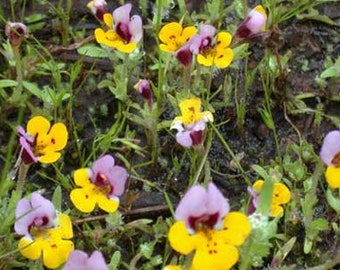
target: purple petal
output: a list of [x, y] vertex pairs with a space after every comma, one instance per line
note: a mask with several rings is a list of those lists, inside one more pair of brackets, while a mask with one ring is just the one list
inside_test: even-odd
[[190, 135], [191, 131], [181, 131], [176, 134], [176, 141], [181, 145], [184, 147], [191, 147], [193, 143], [192, 139]]
[[[340, 153], [340, 131], [336, 130], [329, 132], [325, 137], [321, 148], [320, 155], [320, 156], [324, 163], [328, 166], [332, 165], [333, 160], [336, 155]], [[333, 164], [334, 165], [340, 165], [338, 164]]]
[[106, 155], [98, 159], [93, 163], [92, 168], [92, 169], [94, 173], [94, 177], [96, 177], [96, 174], [100, 173], [105, 175], [108, 176], [112, 167], [114, 166], [115, 162], [114, 158], [110, 155]]
[[16, 219], [17, 219], [14, 226], [16, 232], [21, 235], [25, 235], [29, 234], [29, 231], [32, 226], [38, 228], [47, 228], [52, 226], [55, 218], [56, 218], [56, 213], [55, 208], [51, 201], [47, 200], [38, 193], [34, 191], [31, 195], [30, 200], [26, 198], [21, 199], [18, 203], [15, 213]]
[[111, 168], [110, 174], [108, 175], [108, 179], [112, 188], [113, 188], [112, 195], [117, 196], [118, 196], [122, 195], [125, 189], [125, 184], [127, 180], [128, 176], [126, 169], [120, 166], [113, 166], [115, 167]]
[[207, 209], [208, 207], [208, 213], [213, 213], [218, 212], [220, 220], [228, 213], [230, 209], [228, 201], [225, 199], [223, 195], [217, 187], [213, 183], [209, 183], [207, 188], [208, 204]]
[[259, 33], [266, 22], [266, 16], [260, 12], [256, 11], [257, 10], [253, 10], [248, 14], [249, 19], [246, 24], [249, 29], [251, 30], [252, 34]]
[[216, 28], [210, 25], [206, 25], [204, 24], [200, 26], [200, 30], [198, 34], [194, 35], [190, 41], [190, 51], [194, 54], [196, 55], [200, 53], [200, 51], [204, 50], [205, 48], [210, 46], [216, 33]]
[[101, 252], [99, 251], [94, 251], [90, 257], [83, 251], [79, 250], [73, 250], [69, 256], [68, 260], [64, 266], [63, 270], [94, 270], [92, 269], [101, 270], [107, 270], [108, 268], [106, 264], [103, 256]]
[[113, 16], [114, 24], [115, 26], [119, 24], [119, 23], [128, 24], [130, 20], [130, 14], [132, 7], [133, 6], [129, 3], [118, 8], [113, 11]]
[[131, 35], [131, 42], [139, 42], [142, 38], [143, 34], [142, 25], [142, 20], [140, 16], [136, 15], [132, 16], [130, 21], [129, 24], [129, 31]]
[[32, 146], [28, 143], [26, 138], [24, 137], [20, 137], [19, 140], [19, 142], [23, 149], [22, 155], [21, 157], [24, 163], [26, 164], [35, 163], [38, 161], [38, 157], [35, 156], [32, 150]]

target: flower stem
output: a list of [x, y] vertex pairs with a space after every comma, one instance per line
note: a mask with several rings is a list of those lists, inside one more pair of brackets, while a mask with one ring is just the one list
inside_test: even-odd
[[30, 165], [26, 164], [22, 162], [19, 169], [18, 180], [17, 179], [16, 191], [20, 196], [17, 197], [21, 197], [25, 183], [26, 178], [28, 170]]
[[16, 80], [18, 84], [15, 92], [13, 93], [12, 98], [14, 104], [18, 104], [17, 103], [21, 104], [21, 98], [23, 90], [23, 77], [22, 64], [20, 50], [20, 46], [12, 46], [13, 53], [14, 59], [15, 57], [16, 69]]

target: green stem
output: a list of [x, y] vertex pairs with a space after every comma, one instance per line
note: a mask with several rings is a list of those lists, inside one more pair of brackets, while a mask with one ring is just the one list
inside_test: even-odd
[[231, 157], [233, 161], [234, 161], [238, 168], [241, 172], [248, 186], [251, 186], [251, 182], [246, 173], [239, 162], [237, 158], [232, 150], [229, 145], [218, 130], [215, 126], [216, 125], [212, 125], [214, 124], [210, 125], [218, 137], [224, 147], [227, 151], [228, 153]]
[[18, 180], [17, 179], [16, 191], [19, 197], [21, 197], [24, 187], [26, 180], [27, 173], [30, 165], [28, 165], [22, 162], [19, 169]]
[[22, 95], [23, 89], [23, 78], [22, 63], [20, 51], [20, 46], [12, 46], [13, 54], [16, 64], [16, 80], [18, 84], [15, 92], [14, 92], [12, 97], [13, 103], [17, 103], [21, 104], [21, 102], [20, 100]]

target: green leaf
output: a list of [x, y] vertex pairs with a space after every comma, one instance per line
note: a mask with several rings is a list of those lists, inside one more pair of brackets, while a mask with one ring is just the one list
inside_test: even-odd
[[119, 251], [115, 251], [111, 257], [111, 258], [110, 262], [108, 266], [110, 270], [114, 270], [118, 269], [118, 266], [120, 262], [121, 258], [121, 253]]
[[57, 211], [62, 212], [61, 208], [62, 202], [62, 194], [61, 187], [58, 185], [54, 191], [53, 193], [52, 200], [53, 203]]
[[326, 196], [327, 201], [331, 208], [332, 208], [336, 211], [339, 216], [340, 213], [340, 198], [336, 198], [333, 194], [331, 189], [327, 189]]
[[37, 84], [25, 81], [23, 81], [23, 84], [24, 88], [25, 88], [32, 94], [41, 99], [43, 98], [42, 92], [40, 88], [39, 88]]
[[12, 87], [16, 87], [18, 84], [18, 82], [14, 80], [4, 79], [2, 80], [0, 80], [0, 88]]
[[108, 52], [106, 49], [93, 45], [85, 45], [83, 46], [78, 48], [77, 51], [80, 55], [97, 58], [107, 58], [109, 57]]

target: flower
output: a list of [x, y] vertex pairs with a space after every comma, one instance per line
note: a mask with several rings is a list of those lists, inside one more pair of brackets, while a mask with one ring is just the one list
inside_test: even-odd
[[76, 185], [80, 187], [72, 190], [70, 194], [70, 198], [75, 207], [82, 212], [87, 213], [92, 212], [97, 204], [103, 210], [110, 213], [116, 211], [119, 205], [119, 200], [118, 196], [122, 195], [124, 191], [125, 185], [128, 175], [124, 167], [116, 166], [113, 156], [106, 155], [96, 160], [93, 164], [92, 169], [82, 168], [75, 171], [74, 178]]
[[107, 11], [106, 6], [107, 4], [105, 0], [92, 0], [94, 1], [90, 1], [87, 5], [87, 7], [91, 10], [92, 14], [96, 17], [96, 19], [102, 22], [103, 21], [103, 17], [104, 15]]
[[142, 79], [138, 81], [137, 84], [134, 85], [134, 87], [139, 93], [142, 97], [147, 103], [150, 109], [152, 106], [152, 101], [153, 103], [152, 96], [152, 92], [151, 87], [149, 81], [145, 79]]
[[231, 42], [232, 38], [231, 34], [227, 32], [220, 32], [215, 36], [216, 30], [213, 26], [204, 24], [200, 26], [200, 32], [193, 37], [190, 45], [190, 49], [197, 57], [197, 62], [202, 65], [206, 66], [210, 66], [214, 65], [219, 68], [225, 68], [229, 66], [233, 59], [233, 50], [229, 46]]
[[182, 267], [181, 266], [173, 265], [166, 265], [163, 270], [182, 270]]
[[239, 26], [236, 31], [235, 36], [239, 38], [247, 38], [251, 36], [252, 35], [256, 34], [265, 30], [265, 26], [267, 18], [266, 12], [262, 6], [258, 4], [255, 8], [250, 11], [247, 17]]
[[142, 21], [141, 16], [135, 15], [130, 18], [130, 13], [132, 6], [131, 4], [126, 4], [114, 10], [112, 15], [109, 13], [104, 13], [103, 18], [104, 24], [110, 29], [106, 31], [100, 28], [95, 29], [95, 37], [98, 43], [104, 44], [109, 47], [115, 48], [120, 51], [126, 53], [130, 53], [136, 49], [137, 43], [141, 40], [142, 36]]
[[340, 188], [340, 130], [335, 130], [328, 133], [324, 138], [320, 153], [321, 160], [327, 165], [326, 173], [325, 174], [326, 180], [328, 184], [331, 188]]
[[42, 257], [43, 263], [47, 268], [57, 268], [67, 260], [69, 254], [74, 248], [72, 241], [68, 240], [73, 237], [72, 223], [68, 215], [56, 212], [53, 204], [38, 193], [34, 191], [31, 195], [30, 199], [24, 198], [18, 202], [15, 213], [16, 219], [14, 227], [16, 233], [23, 236], [19, 241], [18, 246], [20, 253], [25, 257], [32, 260], [36, 260]]
[[5, 33], [9, 40], [12, 46], [16, 47], [21, 45], [22, 39], [22, 38], [27, 36], [28, 34], [27, 26], [22, 23], [16, 22], [12, 22], [8, 21], [5, 27]]
[[[274, 188], [272, 197], [271, 208], [270, 206], [271, 210], [270, 216], [272, 217], [276, 217], [282, 213], [283, 213], [283, 208], [281, 205], [286, 204], [290, 201], [291, 197], [291, 194], [289, 189], [282, 183], [274, 183]], [[248, 188], [249, 193], [252, 195], [252, 201], [250, 207], [252, 213], [257, 207], [259, 198], [259, 194], [262, 188], [262, 186], [264, 182], [263, 180], [258, 180], [253, 184], [252, 188]]]
[[67, 262], [66, 263], [63, 268], [63, 270], [94, 270], [92, 269], [101, 270], [108, 270], [108, 268], [101, 252], [96, 250], [89, 257], [84, 251], [78, 250], [74, 250], [70, 255]]
[[197, 30], [195, 26], [190, 26], [183, 28], [182, 25], [176, 22], [172, 22], [164, 25], [161, 29], [158, 36], [162, 43], [159, 46], [160, 49], [165, 52], [173, 53], [180, 62], [182, 64], [185, 66], [189, 66], [192, 61], [192, 54], [189, 48], [190, 46], [190, 39], [196, 34]]
[[19, 141], [22, 147], [22, 152], [21, 156], [24, 163], [29, 164], [38, 161], [42, 163], [52, 163], [58, 160], [61, 155], [60, 151], [65, 148], [68, 138], [68, 133], [65, 125], [59, 122], [54, 124], [52, 127], [49, 121], [45, 118], [41, 116], [36, 116], [27, 122], [27, 132], [25, 132], [24, 128], [20, 126], [16, 127], [20, 137]]
[[201, 101], [198, 97], [193, 97], [184, 100], [179, 103], [179, 105], [182, 116], [179, 116], [174, 119], [171, 125], [171, 129], [176, 129], [178, 132], [176, 136], [176, 141], [184, 147], [190, 147], [194, 145], [198, 145], [202, 142], [203, 132], [205, 129], [207, 121], [213, 122], [213, 116], [211, 112], [207, 111], [201, 112]]
[[208, 269], [221, 270], [225, 270], [229, 269], [238, 261], [239, 255], [237, 247], [242, 244], [250, 233], [251, 227], [246, 215], [239, 212], [229, 212], [229, 204], [222, 194], [213, 183], [209, 183], [206, 189], [199, 185], [194, 185], [189, 189], [180, 202], [175, 212], [175, 218], [177, 221], [171, 226], [168, 234], [168, 238], [171, 246], [177, 251], [185, 255], [195, 251], [192, 262], [191, 270], [204, 270]]

